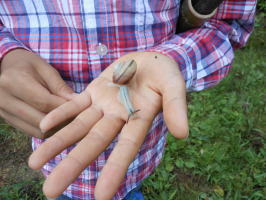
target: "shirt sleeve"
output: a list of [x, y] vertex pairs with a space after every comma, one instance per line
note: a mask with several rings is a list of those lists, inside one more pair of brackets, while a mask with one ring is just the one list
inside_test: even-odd
[[234, 50], [245, 45], [253, 29], [256, 6], [256, 0], [225, 0], [219, 7], [215, 16], [204, 23], [202, 27], [194, 29], [175, 35], [169, 40], [148, 50], [149, 51], [156, 51], [171, 57], [178, 63], [181, 72], [185, 80], [187, 89], [189, 91], [199, 91], [213, 86], [219, 83], [228, 73], [232, 65], [234, 54]]
[[21, 48], [29, 50], [23, 43], [16, 39], [14, 35], [8, 31], [8, 30], [0, 21], [0, 62], [4, 56], [10, 51], [14, 49]]

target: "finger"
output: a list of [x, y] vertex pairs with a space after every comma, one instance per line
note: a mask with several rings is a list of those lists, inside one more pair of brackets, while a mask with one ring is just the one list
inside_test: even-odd
[[49, 130], [56, 125], [67, 120], [74, 116], [75, 116], [83, 110], [91, 105], [91, 98], [89, 93], [85, 90], [85, 91], [78, 95], [72, 100], [67, 102], [51, 112], [41, 121], [40, 126], [40, 127], [43, 132], [47, 132], [45, 131]]
[[128, 124], [125, 125], [122, 131], [117, 144], [108, 159], [106, 165], [105, 165], [97, 182], [95, 192], [95, 196], [97, 200], [108, 200], [112, 198], [118, 189], [120, 185], [124, 178], [130, 164], [133, 161], [141, 146], [152, 122], [152, 120], [143, 119], [139, 118], [135, 120], [130, 120]]
[[0, 116], [6, 120], [8, 124], [9, 124], [13, 127], [18, 129], [19, 130], [20, 130], [26, 134], [30, 136], [31, 136], [43, 139], [43, 135], [41, 131], [37, 128], [27, 123], [11, 114], [0, 109]]
[[41, 112], [32, 107], [16, 98], [12, 96], [7, 94], [5, 91], [0, 89], [1, 96], [0, 107], [1, 108], [12, 115], [13, 115], [25, 122], [37, 128], [38, 127], [40, 122], [44, 116], [44, 113]]
[[38, 71], [40, 75], [45, 82], [49, 89], [51, 93], [61, 97], [67, 100], [71, 100], [75, 95], [74, 91], [66, 84], [62, 78], [57, 70], [51, 66], [44, 62], [45, 63], [41, 63], [39, 68], [37, 68]]
[[[32, 106], [36, 109], [42, 112], [47, 113], [53, 109], [64, 103], [66, 100], [60, 97], [50, 94], [50, 93], [41, 82], [36, 81], [34, 78], [28, 75], [23, 75], [25, 76], [17, 77], [16, 81], [16, 85], [12, 85], [7, 81], [3, 81], [2, 79], [2, 86], [14, 96]], [[38, 79], [42, 79], [39, 77], [35, 78]]]
[[184, 84], [176, 79], [176, 80], [172, 79], [174, 80], [167, 82], [171, 84], [169, 84], [165, 85], [162, 95], [163, 97], [163, 109], [164, 119], [169, 130], [176, 138], [186, 138], [188, 135], [188, 124], [187, 113], [186, 96], [186, 92]]
[[92, 106], [88, 109], [83, 112], [74, 119], [70, 124], [66, 126], [55, 134], [55, 135], [50, 138], [44, 143], [34, 152], [32, 154], [29, 159], [29, 166], [33, 169], [39, 169], [47, 162], [61, 152], [70, 145], [74, 144], [82, 139], [86, 135], [96, 122], [100, 120], [103, 115], [102, 111]]
[[[119, 119], [120, 118], [104, 116], [104, 118], [97, 123], [86, 137], [69, 153], [68, 157], [61, 162], [53, 171], [48, 177], [45, 182], [43, 188], [45, 195], [52, 198], [60, 195], [80, 174], [90, 163], [96, 159], [101, 152], [105, 150], [120, 130], [123, 125], [124, 121]], [[66, 178], [65, 174], [69, 175]]]

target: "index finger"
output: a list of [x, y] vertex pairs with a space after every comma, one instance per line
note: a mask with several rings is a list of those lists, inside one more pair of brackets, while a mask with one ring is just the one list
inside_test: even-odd
[[49, 130], [59, 124], [75, 116], [85, 109], [91, 105], [91, 98], [89, 93], [85, 90], [85, 91], [73, 98], [72, 100], [65, 103], [55, 109], [45, 116], [43, 120], [40, 123], [40, 129], [41, 129], [43, 133]]
[[145, 119], [140, 117], [130, 121], [123, 128], [117, 144], [108, 159], [106, 164], [101, 172], [100, 176], [96, 184], [95, 194], [96, 200], [108, 200], [112, 198], [115, 194], [124, 178], [129, 166], [134, 159], [138, 152], [143, 142], [152, 122], [152, 119]]

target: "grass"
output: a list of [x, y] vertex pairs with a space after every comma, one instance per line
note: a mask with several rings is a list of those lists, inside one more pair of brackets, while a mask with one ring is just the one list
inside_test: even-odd
[[[190, 137], [185, 140], [176, 140], [169, 134], [168, 141], [163, 160], [153, 175], [144, 181], [142, 189], [147, 200], [201, 200], [244, 199], [255, 200], [266, 199], [266, 152], [265, 148], [266, 128], [266, 81], [265, 77], [266, 73], [265, 59], [266, 45], [265, 40], [266, 34], [262, 16], [257, 22], [257, 27], [247, 47], [237, 52], [234, 66], [229, 76], [216, 87], [199, 93], [192, 93], [188, 95], [189, 103]], [[0, 199], [7, 200], [39, 200], [44, 199], [41, 189], [42, 178], [28, 170], [26, 163], [27, 157], [30, 153], [29, 140], [16, 131], [0, 121], [0, 174]]]
[[0, 179], [0, 200], [41, 200], [45, 198], [41, 192], [42, 177], [39, 173], [32, 170], [27, 166], [27, 160], [29, 156], [31, 151], [30, 142], [30, 138], [29, 138], [6, 124], [1, 120], [0, 121]]

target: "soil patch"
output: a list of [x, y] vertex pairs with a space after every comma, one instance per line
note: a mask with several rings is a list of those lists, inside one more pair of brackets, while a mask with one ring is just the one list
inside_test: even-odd
[[7, 125], [0, 120], [0, 153], [1, 151], [0, 158], [0, 187], [5, 186], [16, 184], [24, 181], [41, 180], [43, 179], [41, 173], [33, 170], [28, 167], [27, 162], [28, 158], [32, 151], [31, 146], [31, 138], [16, 130]]

